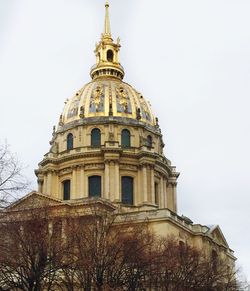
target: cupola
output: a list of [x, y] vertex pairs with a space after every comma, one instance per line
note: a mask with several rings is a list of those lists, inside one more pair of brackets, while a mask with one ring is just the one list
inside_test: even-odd
[[109, 4], [107, 0], [105, 6], [106, 11], [105, 18], [104, 31], [101, 36], [101, 40], [96, 45], [95, 51], [96, 59], [96, 63], [91, 69], [90, 75], [92, 79], [95, 79], [105, 77], [109, 77], [116, 78], [122, 80], [124, 76], [124, 70], [119, 61], [120, 39], [117, 39], [116, 44], [113, 40], [111, 34], [109, 14]]

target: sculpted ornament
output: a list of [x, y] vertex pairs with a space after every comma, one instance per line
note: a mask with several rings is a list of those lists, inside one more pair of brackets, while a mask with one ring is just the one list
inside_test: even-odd
[[109, 132], [109, 141], [114, 141], [114, 133], [113, 132]]
[[63, 126], [64, 124], [63, 119], [63, 115], [62, 114], [60, 115], [59, 126]]
[[53, 126], [52, 139], [49, 143], [51, 146], [49, 152], [57, 154], [55, 153], [58, 153], [58, 142], [55, 142], [57, 134], [56, 133], [56, 126]]
[[119, 100], [120, 105], [123, 107], [123, 111], [126, 112], [128, 111], [128, 106], [127, 95], [123, 88], [124, 87], [118, 87], [120, 88], [116, 88], [117, 95], [120, 97]]
[[84, 112], [84, 106], [81, 106], [80, 108], [80, 112], [79, 116], [80, 118], [84, 118], [85, 117]]
[[78, 110], [79, 100], [79, 96], [77, 95], [75, 99], [74, 99], [70, 105], [67, 116], [67, 118], [71, 118], [72, 117], [77, 116]]
[[122, 112], [131, 114], [132, 113], [131, 104], [127, 90], [124, 87], [120, 86], [116, 88], [116, 98], [117, 108], [117, 112]]
[[86, 171], [87, 170], [92, 169], [104, 169], [104, 165], [102, 164], [89, 164], [85, 166]]
[[95, 111], [98, 112], [100, 111], [100, 106], [101, 108], [102, 102], [101, 98], [103, 95], [103, 91], [101, 87], [102, 86], [97, 86], [95, 90], [94, 89], [93, 94], [91, 100], [90, 105], [94, 107]]
[[50, 152], [56, 154], [59, 152], [58, 147], [59, 149], [58, 142], [52, 142], [51, 145]]
[[140, 99], [141, 110], [142, 108], [143, 117], [148, 120], [151, 121], [150, 113], [148, 107], [148, 106], [142, 95], [141, 94], [139, 101]]
[[128, 170], [137, 171], [137, 166], [133, 165], [124, 164], [120, 164], [120, 168], [124, 170]]
[[141, 112], [140, 108], [137, 108], [136, 111], [136, 116], [137, 120], [140, 120], [141, 118]]

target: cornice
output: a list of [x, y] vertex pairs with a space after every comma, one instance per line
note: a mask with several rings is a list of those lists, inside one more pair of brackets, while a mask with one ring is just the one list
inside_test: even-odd
[[111, 116], [101, 116], [99, 117], [88, 117], [70, 122], [59, 127], [56, 133], [59, 134], [63, 133], [72, 129], [75, 128], [82, 126], [94, 125], [98, 125], [115, 124], [124, 126], [125, 125], [140, 128], [146, 129], [152, 133], [157, 135], [161, 137], [162, 135], [158, 126], [152, 126], [142, 121], [127, 117]]

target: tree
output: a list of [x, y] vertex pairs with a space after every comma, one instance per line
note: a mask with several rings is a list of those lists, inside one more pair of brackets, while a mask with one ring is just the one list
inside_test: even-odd
[[138, 290], [137, 288], [142, 285], [142, 278], [147, 267], [145, 258], [146, 256], [147, 245], [150, 245], [150, 235], [145, 222], [139, 225], [126, 220], [121, 223], [117, 222], [117, 215], [109, 212], [93, 208], [90, 216], [74, 218], [68, 220], [65, 234], [67, 247], [67, 258], [64, 258], [64, 263], [62, 269], [62, 275], [61, 282], [66, 289], [72, 291], [81, 289], [86, 291], [91, 290], [116, 290]]
[[88, 291], [92, 290], [103, 291], [112, 290], [121, 291], [126, 290], [135, 291], [144, 290], [189, 291], [231, 291], [242, 290], [236, 279], [236, 273], [233, 265], [225, 258], [221, 258], [220, 253], [211, 252], [199, 249], [170, 237], [157, 237], [151, 233], [148, 222], [136, 222], [136, 221], [99, 207], [89, 207], [83, 216], [69, 215], [65, 212], [60, 213], [53, 207], [45, 206], [35, 209], [26, 211], [13, 216], [5, 216], [0, 225], [0, 290], [27, 291], [58, 290], [79, 291]]
[[206, 253], [206, 252], [186, 244], [177, 242], [174, 238], [169, 238], [167, 239], [160, 239], [157, 244], [153, 255], [150, 275], [151, 285], [161, 289], [159, 290], [190, 291], [194, 290], [201, 291], [234, 291], [238, 290], [236, 279], [236, 274], [233, 266], [225, 259], [224, 260]]
[[0, 290], [29, 291], [55, 290], [54, 286], [61, 267], [57, 262], [61, 262], [61, 257], [65, 252], [65, 250], [59, 242], [61, 242], [60, 233], [53, 232], [51, 226], [57, 222], [50, 218], [46, 209], [39, 209], [39, 212], [31, 211], [26, 217], [22, 217], [22, 220], [10, 219], [7, 221], [1, 223], [0, 229], [1, 233], [0, 240]]
[[0, 146], [0, 209], [4, 207], [12, 200], [17, 197], [20, 192], [28, 188], [28, 184], [27, 179], [23, 176], [22, 172], [23, 168], [20, 162], [16, 156], [10, 150], [9, 145], [6, 143]]

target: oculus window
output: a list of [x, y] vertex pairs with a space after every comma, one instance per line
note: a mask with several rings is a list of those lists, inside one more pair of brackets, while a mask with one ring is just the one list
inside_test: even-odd
[[122, 189], [122, 203], [129, 205], [133, 205], [133, 179], [132, 177], [124, 176], [123, 175], [121, 183]]
[[101, 197], [101, 176], [91, 176], [88, 178], [89, 186], [89, 197]]

